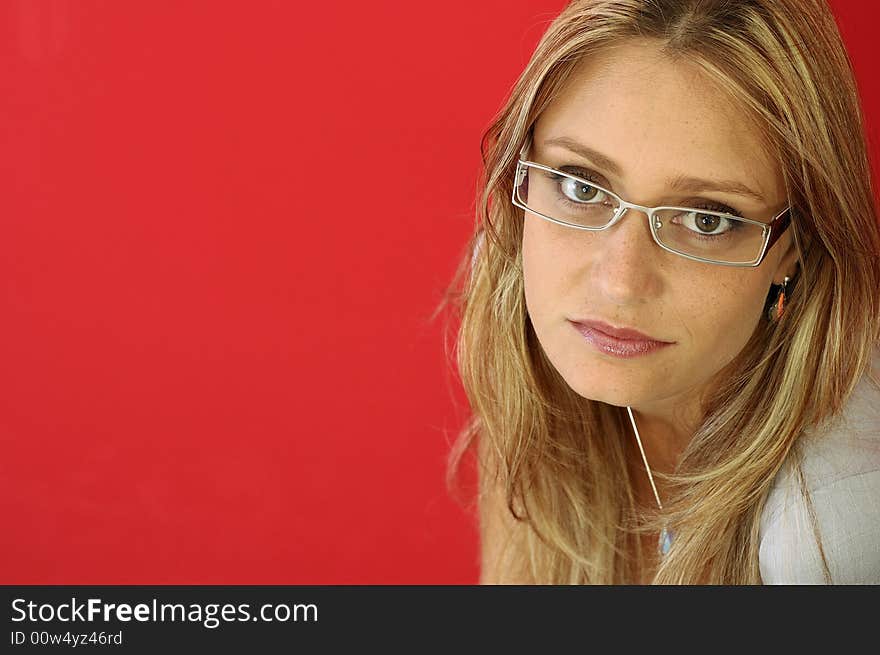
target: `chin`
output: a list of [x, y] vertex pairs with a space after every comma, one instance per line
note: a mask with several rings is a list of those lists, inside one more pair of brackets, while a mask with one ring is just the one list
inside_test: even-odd
[[560, 375], [568, 387], [579, 396], [587, 400], [602, 402], [610, 405], [621, 406], [631, 405], [635, 400], [632, 393], [621, 393], [612, 389], [605, 385], [596, 386], [594, 379], [589, 381], [582, 378], [574, 378], [564, 375], [560, 371]]
[[586, 390], [582, 391], [572, 387], [575, 392], [584, 399], [603, 403], [614, 406], [621, 407], [630, 406], [635, 402], [631, 397], [612, 394], [594, 392], [594, 390]]

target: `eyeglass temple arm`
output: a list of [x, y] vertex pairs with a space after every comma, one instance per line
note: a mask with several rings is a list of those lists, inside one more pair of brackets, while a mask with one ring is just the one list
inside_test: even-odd
[[764, 252], [768, 252], [785, 231], [790, 223], [792, 208], [788, 207], [770, 223], [771, 234], [767, 245]]
[[526, 159], [526, 155], [531, 145], [532, 139], [532, 130], [530, 129], [527, 135], [523, 145], [519, 153], [519, 159]]

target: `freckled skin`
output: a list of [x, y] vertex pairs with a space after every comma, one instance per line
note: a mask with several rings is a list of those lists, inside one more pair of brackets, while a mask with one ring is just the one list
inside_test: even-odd
[[[619, 224], [604, 232], [588, 232], [557, 225], [525, 212], [522, 252], [526, 305], [536, 334], [551, 363], [571, 387], [583, 397], [621, 406], [631, 405], [646, 433], [674, 430], [665, 436], [666, 446], [652, 446], [660, 470], [660, 460], [671, 460], [689, 438], [687, 425], [693, 426], [696, 399], [708, 380], [742, 350], [762, 317], [763, 304], [771, 284], [796, 271], [796, 252], [788, 229], [757, 268], [738, 268], [695, 262], [662, 250], [652, 239], [646, 215], [630, 209]], [[738, 210], [746, 217], [767, 223], [787, 205], [780, 167], [766, 153], [756, 132], [743, 113], [686, 60], [673, 63], [650, 41], [631, 41], [582, 63], [563, 91], [536, 121], [530, 159], [551, 166], [580, 165], [590, 167], [583, 159], [558, 146], [543, 147], [544, 140], [564, 135], [614, 159], [622, 169], [619, 178], [604, 171], [602, 184], [628, 201], [648, 206], [692, 204], [699, 199], [721, 202]], [[595, 351], [566, 319], [592, 318], [635, 328], [655, 338], [677, 343], [654, 353], [633, 359], [619, 359]], [[668, 181], [677, 175], [741, 181], [761, 193], [765, 202], [733, 194], [710, 192], [684, 194], [670, 191]], [[677, 423], [679, 415], [691, 418]], [[670, 439], [679, 443], [673, 450]]]

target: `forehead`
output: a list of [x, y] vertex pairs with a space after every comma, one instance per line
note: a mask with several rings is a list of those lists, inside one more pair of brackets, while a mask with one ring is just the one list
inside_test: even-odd
[[781, 171], [762, 141], [760, 133], [745, 111], [717, 86], [694, 64], [685, 60], [673, 60], [661, 52], [659, 45], [651, 41], [632, 40], [590, 56], [580, 62], [561, 91], [539, 117], [535, 127], [535, 141], [539, 150], [544, 139], [563, 136], [573, 139], [615, 160], [626, 177], [637, 176], [647, 184], [652, 180], [669, 179], [679, 175], [739, 180], [761, 193], [769, 203], [779, 202], [784, 195]]

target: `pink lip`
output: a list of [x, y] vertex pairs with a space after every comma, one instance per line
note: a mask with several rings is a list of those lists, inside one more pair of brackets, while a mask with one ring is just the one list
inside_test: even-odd
[[585, 339], [599, 351], [609, 355], [625, 358], [636, 357], [649, 354], [674, 343], [658, 340], [631, 328], [616, 328], [600, 321], [571, 321], [572, 325], [580, 332]]

